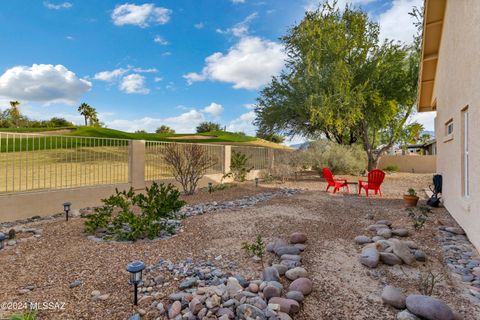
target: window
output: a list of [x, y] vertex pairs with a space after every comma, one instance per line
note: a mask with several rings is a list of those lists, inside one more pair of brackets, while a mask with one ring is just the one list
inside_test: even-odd
[[447, 136], [453, 134], [453, 119], [452, 119], [448, 121], [445, 126], [446, 126], [446, 131], [445, 135]]
[[469, 167], [469, 117], [468, 108], [465, 108], [462, 112], [462, 150], [463, 164], [462, 162], [463, 171], [462, 169], [463, 195], [467, 198], [470, 194], [470, 190]]

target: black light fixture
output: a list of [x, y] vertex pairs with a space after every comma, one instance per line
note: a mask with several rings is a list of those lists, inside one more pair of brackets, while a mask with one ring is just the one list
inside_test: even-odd
[[4, 248], [4, 243], [7, 238], [5, 234], [4, 233], [0, 233], [0, 250]]
[[212, 182], [208, 182], [208, 192], [211, 193], [213, 192], [213, 183]]
[[255, 179], [255, 186], [258, 187], [259, 183], [259, 179], [257, 176]]
[[134, 285], [134, 305], [137, 305], [138, 302], [137, 297], [138, 289], [138, 285], [142, 280], [142, 272], [145, 268], [145, 266], [144, 262], [140, 261], [133, 261], [127, 265], [127, 270], [130, 274], [130, 278], [129, 283]]
[[66, 215], [66, 221], [70, 220], [69, 219], [69, 213], [71, 209], [71, 203], [69, 202], [65, 202], [64, 204], [63, 202], [64, 211]]

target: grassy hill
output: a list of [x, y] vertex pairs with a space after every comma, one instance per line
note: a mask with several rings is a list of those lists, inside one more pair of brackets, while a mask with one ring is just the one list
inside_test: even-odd
[[222, 131], [209, 132], [197, 134], [167, 134], [145, 133], [132, 133], [106, 128], [86, 127], [53, 128], [0, 128], [0, 132], [38, 133], [44, 133], [50, 135], [57, 135], [87, 137], [115, 138], [120, 139], [163, 141], [190, 143], [211, 143], [241, 145], [247, 145], [265, 147], [280, 149], [289, 149], [289, 147], [242, 134]]

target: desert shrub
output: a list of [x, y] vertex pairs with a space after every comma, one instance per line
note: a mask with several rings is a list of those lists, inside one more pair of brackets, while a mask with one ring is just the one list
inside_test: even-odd
[[393, 165], [389, 165], [383, 168], [384, 171], [391, 172], [398, 172], [400, 169], [398, 165], [392, 164]]
[[359, 145], [353, 145], [349, 146], [341, 145], [324, 140], [318, 140], [309, 143], [305, 148], [299, 150], [299, 161], [303, 167], [321, 171], [324, 167], [328, 167], [335, 174], [349, 174], [356, 175], [365, 171], [367, 167], [367, 159], [366, 154]]
[[38, 319], [38, 312], [34, 310], [32, 310], [25, 313], [20, 314], [16, 314], [9, 316], [6, 318], [4, 319], [13, 320], [34, 320]]
[[223, 178], [232, 177], [236, 181], [244, 182], [246, 179], [247, 174], [253, 169], [253, 165], [252, 167], [247, 164], [250, 158], [246, 155], [240, 152], [232, 151], [231, 157], [230, 172], [224, 175]]
[[440, 273], [434, 273], [430, 270], [427, 271], [419, 274], [418, 288], [421, 294], [424, 295], [430, 296], [432, 295], [436, 285], [441, 282], [444, 278], [444, 275]]
[[263, 240], [261, 236], [259, 235], [258, 235], [255, 241], [251, 243], [245, 242], [242, 243], [242, 248], [246, 253], [259, 258], [262, 260], [265, 253], [265, 245]]
[[163, 157], [165, 161], [170, 167], [174, 177], [181, 185], [185, 194], [192, 195], [196, 190], [199, 180], [204, 176], [208, 169], [214, 166], [217, 162], [217, 160], [208, 155], [207, 151], [203, 146], [196, 144], [186, 144], [182, 145], [170, 144], [166, 148]]
[[[182, 218], [178, 216], [178, 212], [185, 204], [184, 200], [180, 200], [180, 192], [171, 184], [168, 185], [153, 183], [150, 188], [146, 187], [145, 194], [137, 194], [131, 189], [128, 191], [120, 191], [116, 190], [116, 193], [108, 198], [102, 200], [103, 206], [96, 208], [94, 213], [84, 215], [85, 232], [90, 234], [95, 233], [100, 233], [104, 239], [127, 240], [132, 241], [143, 238], [148, 238], [152, 239], [161, 236], [162, 234], [173, 234], [178, 224], [175, 219]], [[139, 215], [134, 212], [134, 208], [139, 208], [141, 212]]]
[[262, 177], [264, 182], [268, 183], [276, 181], [284, 182], [292, 176], [301, 169], [301, 162], [298, 161], [299, 156], [299, 151], [276, 151], [274, 154], [274, 160], [273, 167], [268, 169]]
[[196, 128], [197, 133], [204, 133], [208, 132], [221, 131], [222, 129], [220, 124], [212, 122], [201, 122]]
[[407, 213], [408, 211], [408, 216], [410, 217], [412, 221], [412, 225], [416, 231], [418, 231], [424, 228], [426, 223], [428, 219], [428, 214], [431, 213], [431, 209], [429, 207], [423, 206], [419, 206], [421, 207], [412, 207], [406, 208]]

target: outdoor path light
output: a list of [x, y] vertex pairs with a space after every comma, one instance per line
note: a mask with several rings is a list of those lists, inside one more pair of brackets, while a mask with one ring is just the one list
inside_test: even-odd
[[208, 192], [211, 193], [212, 193], [213, 189], [213, 183], [212, 182], [208, 182]]
[[0, 233], [0, 250], [4, 248], [4, 243], [7, 237], [6, 236], [4, 233]]
[[127, 265], [127, 270], [130, 274], [130, 278], [129, 282], [134, 285], [134, 305], [137, 305], [138, 301], [137, 302], [138, 285], [142, 280], [142, 272], [145, 268], [145, 266], [144, 262], [140, 261], [133, 261]]
[[64, 211], [66, 215], [66, 221], [70, 220], [69, 219], [69, 214], [71, 207], [71, 203], [69, 202], [65, 202], [64, 204], [63, 202]]
[[257, 176], [255, 179], [255, 186], [258, 187], [259, 183], [259, 179]]

